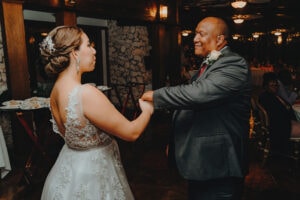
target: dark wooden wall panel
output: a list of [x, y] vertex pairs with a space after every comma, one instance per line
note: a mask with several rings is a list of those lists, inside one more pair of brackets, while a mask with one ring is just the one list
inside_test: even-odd
[[24, 21], [23, 14], [23, 8], [22, 3], [18, 2], [10, 2], [2, 1], [3, 17], [4, 27], [5, 35], [4, 33], [6, 47], [7, 51], [7, 59], [8, 82], [8, 86], [11, 92], [12, 99], [22, 99], [30, 97], [30, 93], [29, 72], [28, 68], [26, 44], [25, 35]]
[[77, 23], [76, 18], [76, 14], [75, 12], [65, 11], [61, 11], [56, 14], [56, 24], [59, 25], [76, 25]]

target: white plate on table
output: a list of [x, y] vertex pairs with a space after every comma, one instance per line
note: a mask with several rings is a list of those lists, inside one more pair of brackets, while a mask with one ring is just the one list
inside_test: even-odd
[[0, 109], [19, 109], [21, 106], [23, 101], [21, 100], [8, 100], [10, 101], [6, 101], [2, 103], [3, 105], [4, 106], [0, 106]]
[[96, 86], [99, 90], [104, 91], [110, 90], [112, 88], [104, 85], [98, 85], [100, 86]]
[[3, 106], [0, 106], [0, 109], [15, 109], [28, 110], [44, 108], [48, 108], [50, 104], [50, 98], [42, 97], [33, 97], [23, 100], [11, 100], [3, 102]]
[[0, 109], [6, 110], [11, 109], [20, 109], [20, 106], [18, 105], [3, 105], [5, 106], [0, 106]]
[[6, 101], [2, 103], [4, 106], [12, 106], [10, 107], [20, 106], [22, 104], [23, 100], [8, 100], [10, 101]]
[[50, 102], [50, 98], [40, 97], [30, 97], [32, 98], [25, 99], [22, 103], [20, 107], [23, 110], [27, 110], [36, 109], [45, 108], [49, 107]]

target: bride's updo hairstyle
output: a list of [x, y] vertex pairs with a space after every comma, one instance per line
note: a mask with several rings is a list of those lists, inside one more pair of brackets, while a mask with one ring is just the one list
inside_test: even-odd
[[41, 56], [45, 64], [45, 71], [48, 75], [53, 76], [57, 75], [69, 66], [70, 62], [70, 52], [73, 50], [78, 50], [82, 42], [81, 37], [83, 30], [80, 28], [73, 26], [59, 26], [50, 31], [47, 36], [40, 44], [40, 48]]

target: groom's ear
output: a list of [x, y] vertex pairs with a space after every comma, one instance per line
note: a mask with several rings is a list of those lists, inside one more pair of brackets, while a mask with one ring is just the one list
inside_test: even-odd
[[223, 35], [218, 35], [217, 38], [217, 45], [219, 46], [223, 44], [225, 40], [225, 36]]

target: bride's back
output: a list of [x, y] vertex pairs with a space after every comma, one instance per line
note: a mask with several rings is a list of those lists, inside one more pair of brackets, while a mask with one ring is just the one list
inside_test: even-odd
[[[101, 145], [106, 145], [110, 143], [111, 139], [108, 135], [104, 133], [92, 124], [90, 122], [83, 114], [81, 99], [82, 99], [81, 92], [85, 85], [77, 85], [72, 89], [65, 92], [60, 91], [58, 96], [56, 91], [54, 90], [51, 96], [51, 101], [53, 98], [53, 101], [58, 100], [59, 103], [55, 103], [51, 106], [53, 118], [54, 118], [53, 125], [54, 131], [59, 133], [65, 140], [65, 141], [70, 148], [77, 149], [86, 149]], [[64, 132], [60, 131], [63, 130]]]

